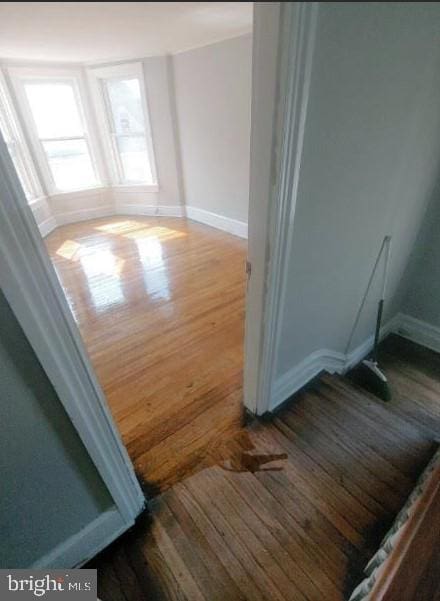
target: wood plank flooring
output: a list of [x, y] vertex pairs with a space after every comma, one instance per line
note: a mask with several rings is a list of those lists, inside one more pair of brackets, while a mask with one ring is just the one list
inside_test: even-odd
[[[99, 597], [104, 601], [180, 600], [185, 601], [343, 601], [362, 578], [362, 569], [375, 551], [436, 448], [440, 430], [440, 356], [394, 336], [382, 345], [382, 363], [390, 379], [393, 395], [391, 403], [385, 403], [365, 393], [346, 378], [325, 375], [299, 394], [270, 421], [249, 424], [222, 448], [216, 463], [181, 480], [153, 501], [150, 514], [142, 516], [135, 527], [89, 565], [98, 569]], [[424, 598], [439, 601], [438, 578], [427, 570], [426, 582], [430, 592]], [[438, 567], [438, 555], [432, 567]]]
[[207, 465], [221, 447], [223, 440], [241, 429], [242, 421], [242, 382], [246, 243], [238, 238], [200, 224], [182, 219], [155, 217], [112, 217], [60, 227], [46, 238], [47, 247], [118, 427], [140, 477], [150, 488], [164, 489], [182, 477]]

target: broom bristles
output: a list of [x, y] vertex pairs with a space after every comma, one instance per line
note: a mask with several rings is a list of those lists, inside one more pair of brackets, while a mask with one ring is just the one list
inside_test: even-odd
[[354, 369], [351, 375], [352, 378], [358, 385], [377, 397], [386, 402], [390, 401], [392, 397], [391, 390], [387, 381], [381, 378], [371, 370], [368, 366], [363, 363], [361, 363], [358, 367]]

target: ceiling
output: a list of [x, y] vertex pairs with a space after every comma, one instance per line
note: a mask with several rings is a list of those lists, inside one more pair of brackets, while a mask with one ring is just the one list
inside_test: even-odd
[[89, 63], [165, 54], [173, 54], [251, 32], [252, 26], [252, 2], [0, 2], [0, 58], [19, 60], [51, 61]]

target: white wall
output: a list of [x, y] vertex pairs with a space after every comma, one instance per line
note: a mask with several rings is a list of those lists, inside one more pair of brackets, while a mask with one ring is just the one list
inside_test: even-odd
[[183, 204], [183, 192], [180, 185], [181, 179], [178, 167], [178, 149], [176, 135], [176, 127], [174, 111], [174, 92], [172, 80], [172, 69], [170, 57], [160, 56], [143, 59], [144, 69], [151, 122], [154, 150], [157, 166], [159, 185], [159, 206], [173, 206]]
[[[437, 179], [440, 154], [440, 48], [438, 41], [440, 22], [440, 5], [424, 3], [320, 3], [297, 202], [287, 274], [277, 361], [277, 379], [284, 379], [312, 354], [324, 349], [343, 352], [383, 236], [389, 233], [393, 235], [393, 251], [389, 292], [393, 297], [404, 271]], [[359, 345], [373, 332], [378, 289], [375, 284], [353, 345]], [[400, 309], [397, 301], [388, 303], [385, 318], [389, 318]]]
[[113, 505], [113, 501], [77, 435], [60, 402], [3, 295], [0, 291], [0, 435], [0, 568], [23, 568], [29, 566], [98, 518]]
[[406, 273], [402, 287], [403, 301], [401, 307], [403, 313], [432, 327], [437, 330], [436, 334], [438, 350], [440, 351], [440, 216], [440, 189], [437, 188], [432, 202], [427, 212]]
[[247, 223], [248, 213], [250, 134], [251, 64], [251, 51], [252, 39], [250, 34], [173, 56], [174, 78], [185, 198], [186, 206]]

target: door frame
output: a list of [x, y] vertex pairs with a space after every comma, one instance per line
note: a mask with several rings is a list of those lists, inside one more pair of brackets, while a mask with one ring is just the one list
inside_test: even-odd
[[[283, 290], [297, 193], [317, 15], [317, 3], [256, 3], [254, 15], [249, 240], [249, 257], [252, 272], [247, 286], [244, 385], [244, 406], [253, 413], [262, 414], [270, 407], [275, 378], [280, 316], [283, 310]], [[38, 229], [21, 187], [4, 141], [0, 135], [0, 286], [95, 466], [112, 496], [123, 530], [131, 526], [145, 504], [145, 498], [136, 478], [133, 466], [110, 412]]]
[[284, 313], [285, 286], [291, 248], [308, 101], [319, 4], [315, 2], [283, 2], [279, 3], [255, 3], [254, 20], [250, 188], [249, 213], [248, 259], [251, 267], [247, 293], [246, 309], [244, 380], [244, 405], [251, 414], [261, 415], [269, 411], [273, 405], [282, 317]]
[[95, 375], [81, 338], [30, 208], [25, 197], [6, 146], [0, 134], [0, 286], [6, 298], [67, 413], [115, 503], [116, 509], [120, 516], [118, 523], [130, 527], [145, 505], [145, 498], [136, 477], [133, 466], [113, 420], [104, 395]]

